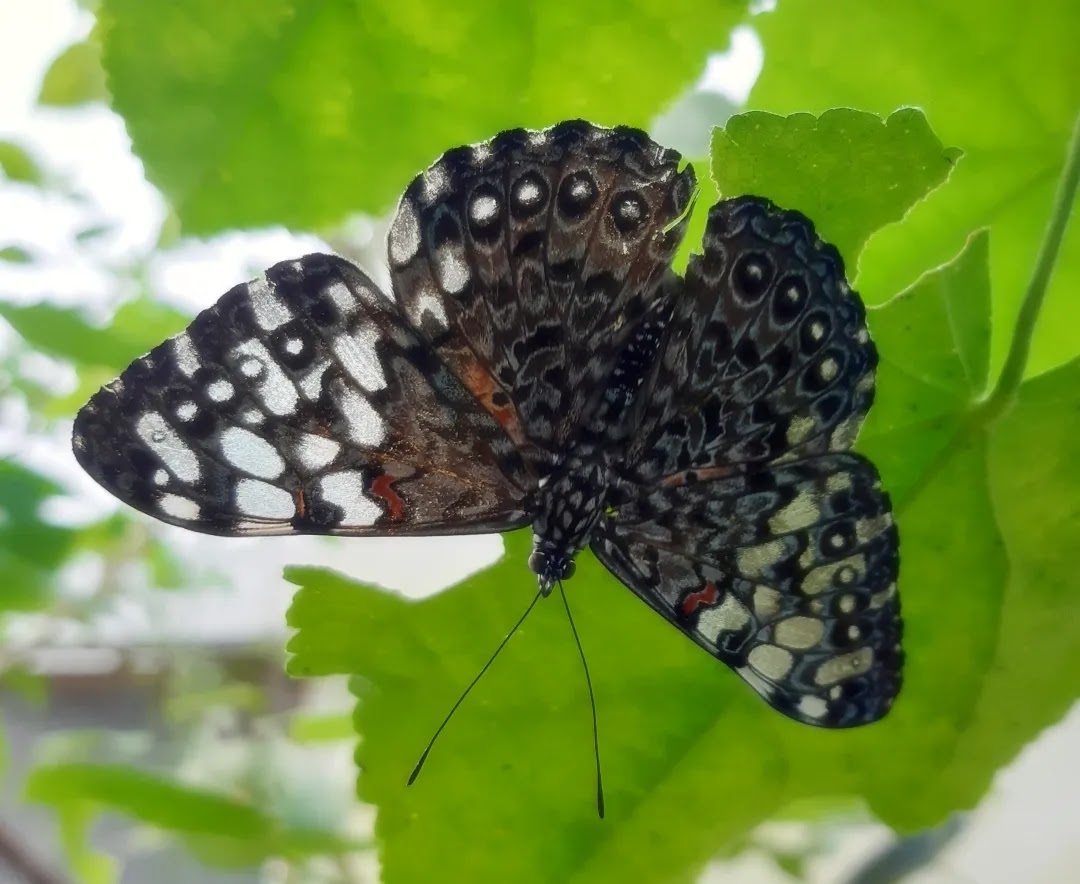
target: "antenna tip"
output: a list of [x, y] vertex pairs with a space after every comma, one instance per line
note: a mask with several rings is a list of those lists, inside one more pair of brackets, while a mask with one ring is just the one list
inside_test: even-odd
[[430, 749], [430, 747], [424, 751], [414, 767], [407, 781], [406, 785], [411, 786], [417, 778], [428, 756]]

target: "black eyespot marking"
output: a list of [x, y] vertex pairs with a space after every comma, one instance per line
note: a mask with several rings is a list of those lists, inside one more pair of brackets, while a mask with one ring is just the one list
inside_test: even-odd
[[611, 214], [616, 228], [623, 234], [629, 234], [638, 230], [647, 222], [649, 215], [649, 207], [647, 202], [639, 193], [632, 191], [623, 191], [613, 197], [611, 203]]
[[781, 279], [777, 285], [772, 302], [772, 311], [774, 319], [777, 323], [784, 325], [788, 324], [800, 314], [807, 302], [809, 295], [807, 285], [801, 277], [794, 275], [790, 275]]
[[736, 293], [744, 300], [753, 302], [761, 298], [768, 289], [773, 275], [773, 268], [770, 259], [763, 253], [750, 252], [743, 255], [737, 260], [732, 270], [732, 280]]
[[824, 529], [819, 536], [819, 553], [826, 560], [845, 557], [854, 546], [856, 541], [854, 524], [849, 520], [837, 520]]
[[558, 194], [558, 205], [561, 212], [571, 218], [577, 218], [587, 213], [592, 207], [598, 195], [598, 188], [590, 173], [586, 170], [581, 170], [565, 177], [560, 186]]
[[475, 239], [488, 242], [499, 237], [502, 231], [502, 194], [492, 185], [481, 185], [474, 190], [470, 196], [467, 211], [468, 228]]
[[546, 208], [549, 194], [548, 184], [540, 174], [534, 171], [528, 171], [523, 174], [512, 184], [510, 201], [511, 213], [515, 218], [520, 220], [528, 218], [537, 214]]
[[799, 329], [799, 345], [801, 352], [807, 355], [811, 355], [819, 350], [829, 338], [832, 330], [831, 318], [827, 312], [819, 310], [809, 313], [803, 320]]

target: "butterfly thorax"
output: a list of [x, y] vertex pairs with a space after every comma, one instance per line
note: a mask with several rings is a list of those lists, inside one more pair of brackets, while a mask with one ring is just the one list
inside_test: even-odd
[[534, 549], [529, 561], [530, 568], [537, 574], [540, 588], [546, 596], [559, 581], [573, 575], [575, 556], [586, 544], [603, 511], [608, 483], [608, 467], [598, 455], [588, 457], [574, 457], [565, 461], [543, 481], [534, 499], [535, 515], [533, 523]]

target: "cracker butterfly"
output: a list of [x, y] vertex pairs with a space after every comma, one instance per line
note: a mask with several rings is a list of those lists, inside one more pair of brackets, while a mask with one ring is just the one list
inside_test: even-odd
[[275, 265], [260, 279], [236, 287], [92, 397], [74, 421], [73, 448], [84, 470], [122, 501], [160, 520], [212, 535], [433, 535], [533, 529], [531, 562], [543, 596], [573, 572], [575, 555], [587, 546], [620, 581], [679, 630], [732, 668], [779, 712], [815, 726], [844, 727], [869, 723], [886, 714], [899, 690], [901, 667], [897, 532], [874, 465], [849, 450], [873, 399], [876, 358], [859, 299], [847, 284], [841, 258], [803, 216], [751, 195], [722, 201], [710, 209], [702, 250], [681, 278], [668, 267], [684, 232], [695, 191], [695, 172], [640, 131], [568, 121], [542, 131], [509, 130], [482, 144], [452, 149], [408, 185], [387, 237], [393, 294], [385, 296], [361, 270], [338, 256], [315, 254]]

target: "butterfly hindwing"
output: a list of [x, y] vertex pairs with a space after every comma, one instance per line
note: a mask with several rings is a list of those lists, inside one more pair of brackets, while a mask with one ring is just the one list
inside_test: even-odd
[[485, 143], [448, 152], [407, 188], [390, 229], [389, 251], [395, 296], [419, 332], [501, 424], [529, 460], [547, 466], [574, 441], [607, 387], [615, 362], [653, 298], [682, 235], [695, 181], [692, 168], [679, 169], [679, 155], [652, 142], [644, 133], [628, 128], [605, 129], [573, 120], [540, 132], [508, 131]]
[[742, 197], [721, 202], [710, 210], [702, 254], [691, 257], [681, 294], [673, 300], [673, 312], [646, 397], [640, 402], [641, 422], [631, 453], [638, 477], [657, 481], [687, 470], [705, 471], [727, 465], [755, 463], [849, 449], [872, 402], [877, 354], [867, 332], [863, 306], [846, 282], [843, 263], [835, 248], [819, 240], [810, 221], [798, 212], [782, 210], [762, 198]]
[[856, 454], [827, 454], [759, 470], [740, 469], [723, 478], [697, 483], [618, 490], [591, 544], [596, 555], [623, 583], [684, 633], [735, 670], [774, 707], [796, 719], [819, 726], [842, 727], [868, 723], [886, 714], [899, 689], [901, 667], [897, 537], [888, 498], [871, 463]]
[[528, 522], [522, 507], [527, 476], [509, 438], [399, 316], [396, 306], [356, 267], [336, 256], [310, 255], [274, 266], [261, 279], [236, 287], [194, 320], [185, 332], [157, 347], [93, 397], [76, 418], [72, 443], [79, 462], [98, 482], [127, 503], [155, 517], [197, 531], [220, 534], [340, 533], [345, 534], [430, 534], [505, 530]]

